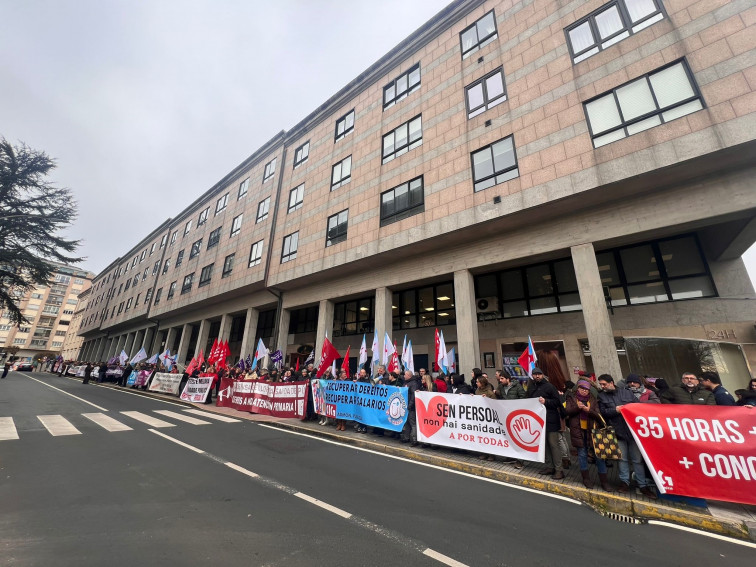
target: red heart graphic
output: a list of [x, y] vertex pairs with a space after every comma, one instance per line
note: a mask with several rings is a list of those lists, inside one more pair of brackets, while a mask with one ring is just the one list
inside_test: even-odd
[[427, 438], [431, 437], [442, 428], [445, 423], [447, 418], [444, 414], [448, 414], [448, 412], [442, 411], [438, 411], [438, 406], [448, 406], [447, 402], [445, 398], [441, 396], [436, 396], [430, 400], [427, 409], [419, 398], [415, 399], [417, 418], [417, 426], [420, 432]]

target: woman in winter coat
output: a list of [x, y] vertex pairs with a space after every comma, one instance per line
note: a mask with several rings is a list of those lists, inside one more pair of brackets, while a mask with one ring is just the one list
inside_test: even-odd
[[[592, 445], [591, 430], [604, 425], [599, 410], [598, 401], [590, 392], [590, 383], [586, 380], [579, 380], [575, 391], [566, 398], [566, 413], [571, 442], [573, 447], [577, 449], [579, 465], [584, 485], [588, 488], [594, 488], [588, 468], [588, 450]], [[606, 462], [596, 456], [595, 460], [601, 485], [604, 490], [610, 492], [612, 491], [608, 480]]]

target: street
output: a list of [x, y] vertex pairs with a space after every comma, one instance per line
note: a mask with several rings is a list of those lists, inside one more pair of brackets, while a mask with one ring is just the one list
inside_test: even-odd
[[592, 565], [609, 560], [612, 565], [751, 565], [756, 558], [753, 547], [660, 526], [616, 522], [570, 500], [526, 490], [243, 420], [238, 420], [131, 393], [43, 373], [14, 372], [0, 382], [0, 565], [111, 565], [327, 565], [331, 566], [414, 565]]

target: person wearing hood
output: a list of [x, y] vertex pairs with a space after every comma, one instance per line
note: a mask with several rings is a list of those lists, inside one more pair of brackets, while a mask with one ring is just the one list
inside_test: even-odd
[[660, 403], [658, 396], [652, 390], [644, 387], [642, 378], [636, 374], [629, 374], [625, 381], [627, 389], [632, 392], [638, 402], [645, 403]]
[[527, 397], [539, 400], [546, 410], [546, 438], [545, 467], [538, 473], [544, 475], [552, 475], [552, 479], [557, 480], [565, 479], [564, 466], [560, 444], [561, 418], [563, 407], [557, 389], [548, 381], [540, 368], [534, 367], [531, 373], [532, 379], [527, 388]]
[[465, 381], [464, 375], [453, 375], [452, 380], [452, 389], [451, 393], [458, 394], [464, 394], [469, 395], [473, 393], [471, 388]]

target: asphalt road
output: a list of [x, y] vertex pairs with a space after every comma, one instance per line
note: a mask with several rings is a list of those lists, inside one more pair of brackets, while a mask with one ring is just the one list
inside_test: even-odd
[[[12, 373], [0, 383], [0, 565], [80, 566], [189, 565], [381, 566], [462, 565], [634, 566], [661, 565], [753, 565], [756, 549], [662, 526], [632, 525], [605, 518], [574, 502], [243, 420], [230, 423], [188, 412], [184, 406], [48, 374]], [[92, 420], [103, 421], [96, 414], [103, 414], [129, 430], [111, 431]], [[172, 426], [158, 427], [140, 421], [146, 415]], [[68, 422], [79, 434], [57, 435]], [[206, 421], [199, 425], [178, 420], [177, 415]]]

